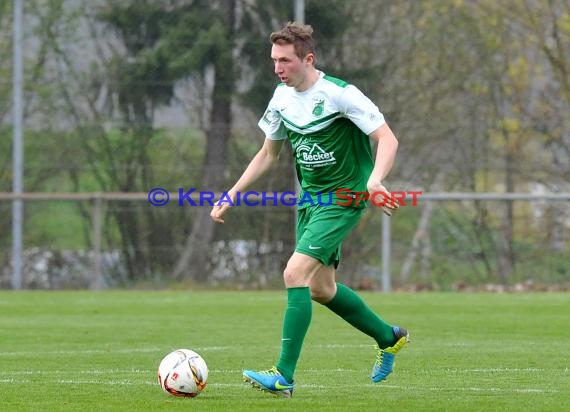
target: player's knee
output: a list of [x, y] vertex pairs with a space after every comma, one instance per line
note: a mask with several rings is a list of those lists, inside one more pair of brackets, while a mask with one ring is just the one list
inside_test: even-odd
[[311, 299], [319, 303], [324, 304], [329, 302], [334, 296], [334, 289], [330, 287], [325, 287], [322, 285], [316, 286], [311, 284]]
[[295, 287], [308, 286], [304, 282], [304, 277], [297, 269], [293, 268], [288, 265], [285, 269], [283, 273], [283, 277], [286, 288]]

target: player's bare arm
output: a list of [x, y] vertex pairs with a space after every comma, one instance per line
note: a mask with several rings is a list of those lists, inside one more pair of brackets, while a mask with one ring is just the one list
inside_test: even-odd
[[[377, 142], [377, 148], [374, 168], [369, 178], [367, 185], [367, 189], [371, 195], [376, 192], [382, 192], [389, 193], [385, 186], [383, 185], [383, 181], [390, 171], [394, 163], [398, 146], [398, 141], [394, 134], [388, 125], [385, 123], [370, 134], [370, 138]], [[384, 213], [390, 216], [399, 206], [397, 200], [387, 202], [382, 208]]]
[[[238, 193], [243, 191], [266, 173], [278, 161], [280, 152], [283, 145], [284, 140], [276, 140], [266, 139], [260, 151], [256, 154], [234, 186], [228, 191], [231, 201], [235, 202]], [[223, 215], [228, 211], [231, 206], [228, 201], [222, 204], [214, 206], [211, 212], [211, 217], [215, 222], [224, 223]]]

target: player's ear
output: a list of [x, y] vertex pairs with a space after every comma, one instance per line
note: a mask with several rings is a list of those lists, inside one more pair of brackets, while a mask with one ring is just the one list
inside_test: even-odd
[[315, 57], [314, 53], [308, 53], [305, 57], [304, 61], [309, 64], [314, 65], [315, 61]]

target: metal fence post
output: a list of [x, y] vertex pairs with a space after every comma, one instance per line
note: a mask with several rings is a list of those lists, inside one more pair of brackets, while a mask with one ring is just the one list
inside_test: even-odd
[[383, 213], [382, 214], [382, 230], [381, 243], [382, 251], [381, 255], [382, 263], [382, 273], [381, 277], [382, 283], [382, 290], [385, 294], [391, 292], [391, 276], [390, 271], [391, 261], [390, 256], [391, 252], [390, 247], [391, 238], [391, 234], [390, 217]]
[[[13, 48], [13, 159], [13, 186], [12, 190], [14, 194], [19, 195], [23, 192], [23, 74], [22, 50], [23, 34], [23, 0], [14, 0], [13, 37], [14, 35]], [[13, 270], [12, 281], [12, 288], [18, 290], [22, 288], [22, 268], [23, 264], [22, 260], [23, 244], [23, 201], [20, 197], [13, 199], [12, 216], [13, 214], [12, 229], [13, 234], [12, 245], [12, 266]]]
[[92, 273], [90, 285], [90, 288], [94, 290], [98, 290], [102, 289], [101, 256], [101, 250], [102, 228], [101, 222], [102, 210], [102, 193], [98, 193], [93, 197], [92, 208], [92, 222], [93, 244]]

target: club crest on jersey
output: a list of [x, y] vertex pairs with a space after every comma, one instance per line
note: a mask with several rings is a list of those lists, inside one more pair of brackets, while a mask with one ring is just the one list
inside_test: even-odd
[[324, 110], [324, 99], [315, 99], [312, 114], [317, 117], [321, 116], [323, 114]]

